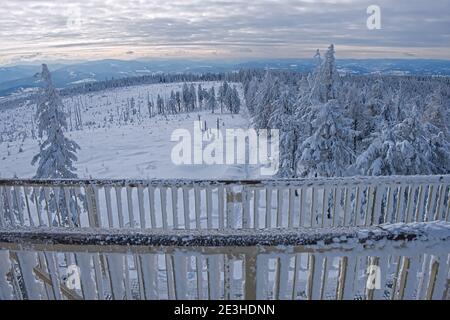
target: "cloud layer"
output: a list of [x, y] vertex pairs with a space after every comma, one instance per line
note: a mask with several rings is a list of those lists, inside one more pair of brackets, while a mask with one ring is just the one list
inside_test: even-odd
[[[345, 57], [411, 57], [450, 58], [450, 8], [448, 0], [280, 0], [133, 0], [129, 1], [113, 0], [77, 0], [68, 5], [60, 1], [14, 0], [4, 0], [0, 6], [0, 64], [37, 59], [86, 59], [138, 57], [241, 58], [258, 58], [309, 57], [314, 48], [323, 47], [332, 42], [336, 44], [339, 55]], [[368, 30], [366, 26], [366, 7], [375, 3], [381, 7], [381, 30]]]

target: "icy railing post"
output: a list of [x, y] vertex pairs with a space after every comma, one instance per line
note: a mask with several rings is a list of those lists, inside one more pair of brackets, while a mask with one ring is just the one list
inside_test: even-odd
[[257, 275], [256, 277], [257, 271], [257, 254], [256, 250], [249, 250], [245, 254], [244, 261], [244, 265], [245, 271], [244, 269], [245, 279], [245, 289], [244, 300], [256, 300], [257, 280]]
[[96, 193], [95, 186], [87, 186], [85, 189], [86, 194], [88, 203], [88, 211], [89, 221], [90, 227], [100, 227], [100, 218], [98, 213], [98, 209], [96, 197]]

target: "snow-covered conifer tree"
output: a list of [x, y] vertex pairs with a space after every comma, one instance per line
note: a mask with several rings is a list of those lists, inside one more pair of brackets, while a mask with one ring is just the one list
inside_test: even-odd
[[316, 114], [312, 124], [314, 129], [312, 134], [301, 144], [302, 151], [300, 159], [301, 171], [301, 176], [319, 176], [324, 177], [343, 176], [347, 174], [349, 166], [353, 163], [354, 155], [352, 148], [352, 139], [356, 132], [351, 129], [351, 120], [343, 115], [343, 110], [336, 100], [331, 100], [324, 104], [319, 104], [313, 107]]
[[401, 165], [399, 156], [396, 149], [395, 139], [393, 135], [392, 129], [387, 126], [379, 132], [373, 133], [372, 141], [365, 151], [362, 152], [356, 159], [355, 165], [359, 172], [363, 175], [379, 176], [392, 175], [396, 174], [397, 168]]
[[150, 100], [150, 95], [148, 92], [147, 99], [147, 104], [148, 112], [150, 119], [153, 115], [153, 103], [151, 99]]
[[170, 113], [175, 114], [177, 113], [176, 99], [174, 91], [172, 89], [169, 100], [168, 101], [168, 109]]
[[245, 99], [247, 108], [251, 116], [253, 116], [255, 111], [256, 105], [255, 96], [256, 98], [256, 93], [258, 89], [258, 85], [259, 85], [258, 81], [254, 76], [250, 81], [245, 92]]
[[443, 138], [443, 134], [439, 134], [434, 136], [427, 131], [427, 127], [420, 119], [416, 110], [412, 110], [410, 116], [400, 123], [391, 128], [386, 127], [379, 133], [374, 135], [374, 138], [369, 146], [357, 159], [356, 166], [362, 174], [375, 175], [406, 175], [429, 174], [440, 174], [449, 172], [450, 158], [449, 143]]
[[319, 69], [316, 73], [313, 85], [311, 92], [311, 99], [316, 100], [323, 103], [328, 101], [332, 99], [336, 99], [338, 95], [339, 86], [341, 82], [336, 66], [334, 45], [332, 43], [325, 54], [325, 58], [321, 64]]
[[[32, 165], [38, 162], [38, 168], [34, 177], [37, 179], [48, 179], [77, 178], [76, 169], [72, 163], [77, 160], [76, 152], [80, 148], [77, 143], [67, 138], [64, 134], [64, 130], [67, 130], [66, 114], [64, 113], [62, 101], [52, 81], [50, 72], [47, 65], [43, 64], [42, 67], [41, 77], [46, 86], [37, 104], [37, 115], [38, 133], [41, 138], [46, 137], [40, 146], [40, 152], [32, 158]], [[75, 222], [77, 210], [76, 207], [75, 194], [71, 193], [69, 198], [71, 203], [66, 203], [66, 199], [63, 192], [59, 192], [59, 197], [54, 193], [50, 194], [49, 204], [49, 211], [55, 213], [58, 206], [63, 220], [58, 223], [67, 223], [68, 215], [68, 211]], [[41, 192], [40, 201], [44, 197]]]
[[212, 86], [208, 93], [207, 109], [211, 110], [212, 113], [214, 113], [217, 106], [216, 96], [215, 94], [215, 90]]
[[66, 114], [64, 113], [62, 101], [56, 89], [53, 84], [47, 65], [43, 64], [41, 76], [46, 85], [45, 89], [38, 102], [36, 115], [38, 127], [38, 132], [40, 139], [45, 136], [45, 140], [40, 146], [40, 151], [32, 160], [33, 165], [38, 161], [38, 168], [34, 178], [39, 179], [47, 179], [76, 178], [75, 168], [72, 163], [77, 160], [76, 151], [80, 148], [77, 143], [67, 138], [64, 134], [64, 130], [67, 130]]
[[182, 112], [181, 111], [181, 96], [179, 91], [177, 91], [175, 95], [176, 105], [177, 105], [178, 113]]
[[197, 101], [196, 103], [197, 98], [196, 91], [194, 86], [191, 82], [191, 84], [189, 88], [189, 100], [190, 110], [193, 111], [196, 109]]
[[189, 112], [190, 110], [190, 92], [187, 83], [184, 83], [182, 87], [182, 91], [181, 98], [182, 102], [185, 112]]
[[346, 112], [347, 116], [352, 120], [352, 129], [360, 134], [354, 136], [353, 141], [352, 149], [354, 152], [359, 154], [365, 147], [363, 141], [364, 137], [368, 137], [372, 131], [372, 120], [368, 111], [363, 102], [363, 98], [358, 90], [355, 86], [349, 87], [345, 98]]
[[197, 90], [197, 94], [199, 106], [199, 108], [202, 108], [203, 104], [203, 100], [207, 97], [204, 96], [204, 92], [202, 88], [201, 84], [198, 84]]
[[445, 107], [440, 90], [435, 90], [428, 98], [427, 104], [423, 116], [424, 120], [428, 122], [435, 127], [447, 137], [450, 137], [449, 124], [450, 117], [449, 113]]
[[233, 111], [233, 95], [231, 87], [229, 87], [225, 92], [224, 103], [226, 110], [232, 113]]
[[157, 104], [156, 102], [157, 106], [158, 114], [164, 114], [164, 101], [162, 97], [158, 94], [157, 97]]
[[225, 81], [219, 88], [218, 96], [218, 100], [220, 104], [221, 112], [222, 114], [223, 112], [223, 107], [226, 106], [226, 103], [229, 86], [227, 82]]
[[231, 91], [231, 112], [237, 114], [240, 112], [241, 102], [237, 88], [234, 86], [232, 90], [228, 90]]
[[450, 143], [447, 137], [442, 133], [444, 132], [440, 132], [436, 135], [432, 135], [430, 143], [432, 151], [432, 161], [434, 165], [435, 169], [435, 174], [450, 174]]
[[255, 99], [255, 108], [253, 120], [254, 127], [257, 129], [269, 129], [269, 120], [272, 115], [274, 109], [273, 106], [274, 101], [279, 97], [279, 86], [278, 79], [273, 77], [270, 71], [267, 71], [265, 76], [256, 94]]
[[284, 178], [290, 178], [295, 177], [297, 168], [297, 150], [299, 142], [298, 128], [298, 124], [293, 116], [295, 113], [295, 103], [294, 96], [288, 86], [285, 86], [281, 91], [280, 96], [274, 102], [274, 110], [269, 120], [269, 127], [278, 129], [280, 137], [279, 160], [279, 169], [277, 175]]
[[412, 110], [411, 115], [402, 122], [393, 127], [393, 132], [396, 142], [396, 146], [400, 157], [399, 164], [395, 174], [405, 175], [426, 174], [434, 174], [437, 170], [436, 166], [433, 162], [433, 152], [425, 127], [421, 121], [416, 111]]
[[390, 110], [385, 111], [387, 108], [384, 94], [383, 93], [383, 81], [379, 76], [371, 86], [367, 95], [365, 105], [366, 111], [369, 116], [371, 120], [371, 126], [373, 130], [383, 127], [385, 122], [389, 122]]

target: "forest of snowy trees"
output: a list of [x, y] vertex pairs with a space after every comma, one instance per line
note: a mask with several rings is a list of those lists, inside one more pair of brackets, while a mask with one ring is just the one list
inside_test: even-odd
[[[226, 81], [220, 85], [217, 94], [214, 86], [208, 89], [203, 89], [201, 83], [196, 86], [192, 83], [183, 83], [181, 91], [171, 90], [170, 95], [164, 98], [161, 94], [156, 94], [156, 101], [148, 92], [144, 107], [144, 100], [139, 97], [128, 99], [125, 106], [119, 112], [119, 120], [126, 123], [133, 122], [135, 118], [142, 119], [142, 117], [153, 117], [157, 115], [174, 115], [182, 113], [186, 113], [209, 110], [213, 113], [230, 113], [235, 114], [239, 113], [241, 105], [241, 100], [237, 89], [235, 85], [232, 86]], [[76, 105], [75, 107], [74, 116], [78, 114]]]
[[263, 75], [256, 71], [243, 71], [241, 75], [244, 86], [246, 103], [256, 129], [280, 129], [280, 177], [325, 177], [359, 175], [395, 175], [446, 174], [450, 173], [450, 133], [449, 129], [450, 85], [448, 78], [420, 77], [402, 77], [374, 75], [366, 76], [340, 76], [336, 67], [334, 46], [330, 45], [323, 58], [318, 51], [315, 56], [316, 64], [315, 71], [307, 75], [295, 76], [281, 72], [266, 71]]

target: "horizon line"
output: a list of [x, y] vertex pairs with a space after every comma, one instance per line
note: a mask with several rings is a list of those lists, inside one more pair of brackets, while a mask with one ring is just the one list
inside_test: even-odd
[[[180, 57], [139, 57], [130, 59], [122, 58], [112, 58], [94, 59], [52, 59], [44, 60], [46, 59], [31, 61], [24, 61], [12, 63], [5, 63], [7, 64], [0, 63], [0, 67], [4, 68], [20, 66], [39, 66], [45, 63], [48, 64], [55, 64], [72, 65], [93, 62], [98, 62], [111, 60], [112, 61], [130, 62], [135, 61], [151, 62], [152, 60], [157, 61], [174, 61], [197, 62], [206, 61], [204, 62], [221, 63], [227, 63], [231, 64], [236, 63], [240, 63], [264, 61], [268, 61], [272, 60], [277, 61], [289, 61], [293, 60], [304, 61], [313, 61], [315, 58], [295, 57], [275, 57], [235, 58], [210, 58]], [[336, 62], [339, 63], [339, 61], [346, 60], [365, 61], [369, 60], [374, 61], [390, 60], [405, 61], [415, 61], [419, 60], [428, 61], [435, 61], [450, 62], [450, 58], [440, 58], [416, 57], [410, 56], [412, 57], [382, 57], [354, 58], [348, 57], [336, 58]]]

